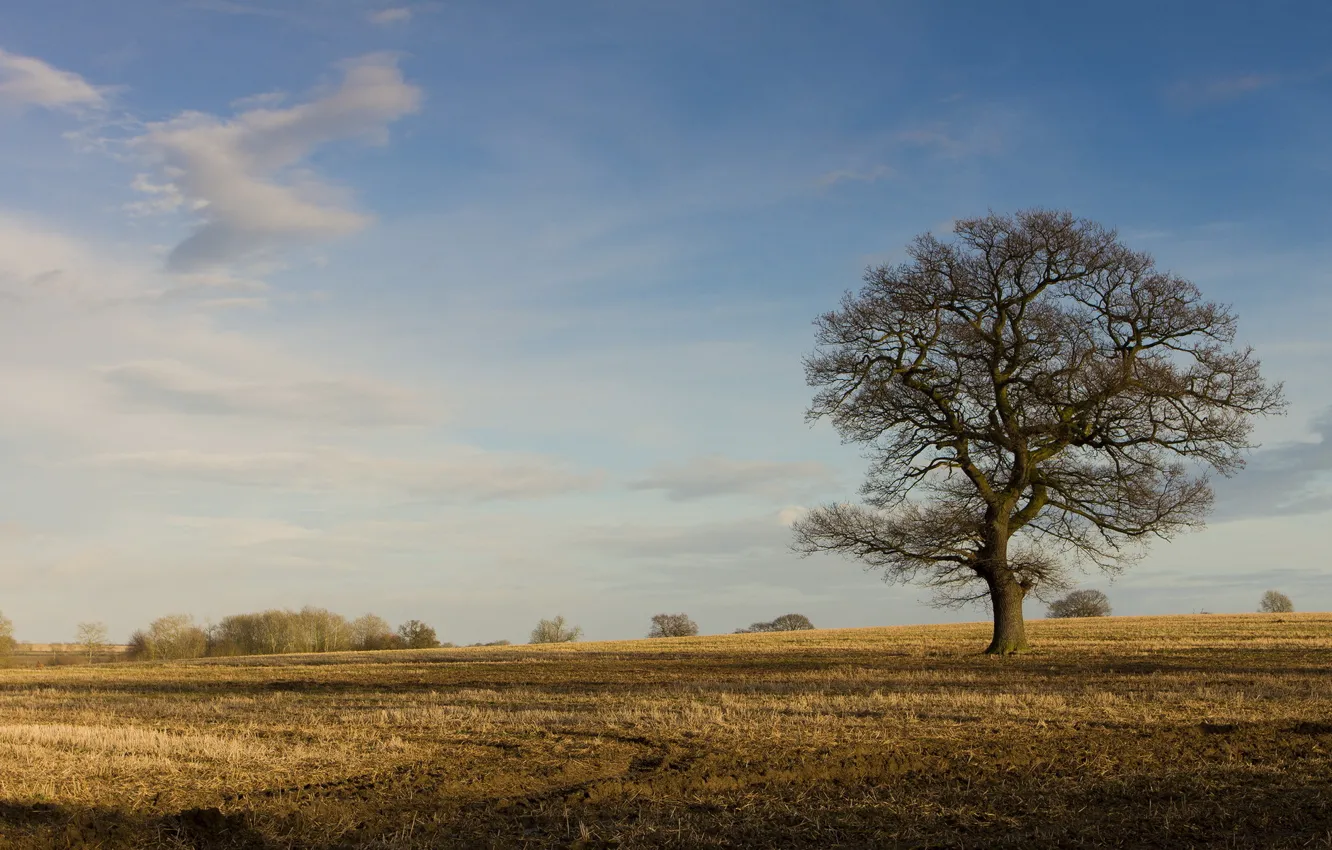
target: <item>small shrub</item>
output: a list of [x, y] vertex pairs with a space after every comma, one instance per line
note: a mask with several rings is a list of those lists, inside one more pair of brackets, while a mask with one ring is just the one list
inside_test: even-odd
[[1289, 596], [1275, 590], [1268, 590], [1262, 596], [1259, 609], [1260, 613], [1294, 613], [1293, 604]]
[[529, 643], [536, 644], [571, 642], [578, 640], [582, 633], [581, 627], [567, 625], [562, 615], [549, 620], [542, 619], [531, 633]]
[[652, 616], [652, 625], [648, 634], [648, 638], [660, 638], [694, 636], [698, 634], [699, 629], [697, 624], [684, 613], [670, 614], [663, 613]]
[[1073, 618], [1110, 616], [1111, 606], [1105, 594], [1098, 590], [1076, 590], [1049, 605], [1047, 613], [1048, 618]]

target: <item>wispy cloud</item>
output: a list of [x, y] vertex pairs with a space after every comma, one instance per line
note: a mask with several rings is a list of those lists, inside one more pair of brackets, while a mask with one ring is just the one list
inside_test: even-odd
[[854, 182], [871, 183], [894, 176], [895, 172], [891, 167], [884, 165], [876, 165], [866, 169], [843, 169], [831, 171], [824, 174], [817, 180], [820, 186], [830, 186], [843, 182]]
[[102, 454], [83, 461], [87, 465], [98, 468], [224, 484], [294, 491], [389, 491], [424, 500], [478, 502], [543, 498], [568, 493], [599, 489], [604, 476], [599, 472], [579, 472], [556, 459], [540, 455], [492, 452], [464, 446], [428, 457], [392, 457], [327, 447], [300, 451], [258, 452], [205, 452], [186, 449]]
[[1220, 481], [1215, 485], [1218, 492], [1217, 519], [1222, 521], [1265, 516], [1296, 515], [1319, 513], [1332, 508], [1332, 408], [1317, 417], [1312, 424], [1312, 429], [1318, 437], [1317, 441], [1283, 443], [1256, 451], [1245, 469], [1233, 478]]
[[635, 523], [584, 529], [575, 545], [618, 557], [652, 559], [695, 558], [701, 556], [726, 557], [757, 551], [785, 551], [789, 545], [790, 531], [780, 515], [763, 515], [732, 520], [689, 524], [657, 524]]
[[158, 163], [163, 179], [136, 178], [136, 186], [153, 197], [149, 205], [158, 209], [185, 206], [203, 221], [196, 231], [171, 252], [167, 266], [174, 271], [192, 271], [216, 267], [256, 257], [284, 245], [318, 240], [354, 232], [367, 224], [370, 218], [349, 208], [338, 190], [298, 167], [313, 150], [337, 139], [358, 138], [383, 142], [389, 124], [420, 108], [420, 89], [405, 82], [393, 56], [377, 54], [346, 62], [341, 86], [323, 97], [284, 109], [257, 107], [228, 119], [191, 111], [170, 120], [149, 124], [145, 133], [132, 142], [132, 146]]
[[177, 516], [169, 519], [171, 525], [200, 532], [229, 546], [242, 547], [252, 547], [265, 544], [314, 539], [321, 536], [321, 531], [285, 521], [266, 518], [248, 517]]
[[[379, 426], [426, 422], [427, 413], [419, 399], [405, 390], [376, 381], [343, 378], [296, 381], [243, 381], [217, 376], [174, 360], [132, 362], [104, 369], [103, 376], [125, 402], [134, 406], [187, 414], [241, 416], [307, 421], [350, 426]], [[244, 303], [228, 306], [252, 306]]]
[[1289, 78], [1285, 75], [1274, 73], [1245, 73], [1176, 82], [1168, 91], [1168, 97], [1177, 103], [1188, 106], [1196, 106], [1236, 99], [1277, 85]]
[[831, 470], [820, 462], [781, 462], [737, 460], [721, 456], [706, 456], [683, 463], [663, 465], [653, 470], [643, 478], [630, 482], [629, 488], [635, 490], [663, 490], [672, 501], [683, 501], [735, 494], [780, 497], [814, 486], [826, 486], [834, 479]]
[[195, 9], [228, 14], [280, 18], [290, 17], [288, 12], [263, 5], [237, 2], [230, 0], [190, 0], [189, 7]]
[[413, 16], [413, 10], [409, 7], [394, 7], [378, 10], [370, 13], [368, 17], [371, 22], [382, 26], [409, 22]]
[[105, 104], [105, 90], [90, 84], [78, 74], [56, 68], [36, 58], [18, 55], [0, 49], [0, 102], [19, 107], [36, 106], [53, 109], [72, 109], [101, 106]]

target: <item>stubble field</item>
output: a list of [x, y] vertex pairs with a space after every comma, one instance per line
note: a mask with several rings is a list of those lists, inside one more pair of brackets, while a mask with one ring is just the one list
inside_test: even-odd
[[441, 847], [1332, 847], [1332, 614], [1037, 621], [1028, 626], [1037, 651], [1012, 659], [979, 656], [989, 636], [985, 625], [840, 630], [537, 647], [525, 646], [0, 670], [0, 847], [412, 848]]

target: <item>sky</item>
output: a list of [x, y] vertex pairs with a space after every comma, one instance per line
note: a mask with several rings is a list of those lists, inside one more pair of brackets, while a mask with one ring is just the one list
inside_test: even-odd
[[799, 611], [824, 628], [986, 619], [987, 609], [937, 610], [921, 588], [889, 586], [851, 561], [793, 555], [789, 525], [805, 507], [855, 498], [867, 462], [824, 423], [808, 424], [802, 358], [813, 348], [812, 320], [857, 286], [866, 265], [899, 261], [914, 234], [948, 232], [954, 219], [1044, 205], [1099, 221], [1239, 313], [1241, 333], [1291, 400], [1287, 416], [1261, 422], [1247, 470], [1217, 485], [1218, 505], [1207, 529], [1164, 542], [1122, 577], [1082, 576], [1124, 615], [1254, 610], [1265, 588], [1284, 590], [1301, 610], [1332, 610], [1332, 237], [1332, 64], [1325, 46], [1332, 8], [1322, 3], [1024, 3], [633, 1], [383, 3], [357, 0], [8, 0], [0, 11], [0, 606], [21, 641], [73, 640], [76, 623], [103, 620], [117, 637], [171, 612], [210, 621], [235, 612], [308, 605], [429, 622], [447, 641], [522, 640], [538, 618], [562, 614], [595, 640], [642, 636], [653, 613], [687, 611], [708, 634]]

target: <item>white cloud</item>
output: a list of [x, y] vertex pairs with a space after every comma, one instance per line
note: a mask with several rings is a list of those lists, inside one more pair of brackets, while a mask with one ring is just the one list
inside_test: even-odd
[[[246, 416], [311, 421], [350, 426], [407, 424], [427, 421], [427, 412], [413, 394], [378, 381], [343, 377], [300, 380], [238, 380], [213, 374], [174, 360], [128, 362], [101, 370], [103, 376], [130, 405], [188, 414]], [[229, 299], [246, 303], [254, 299]]]
[[[129, 212], [136, 215], [150, 215], [174, 212], [182, 207], [185, 202], [184, 195], [176, 185], [170, 182], [154, 183], [150, 175], [138, 173], [130, 184], [132, 189], [149, 196], [149, 199], [126, 204], [124, 208]], [[196, 208], [201, 208], [204, 204], [200, 202]]]
[[1270, 73], [1247, 73], [1227, 76], [1219, 76], [1208, 79], [1200, 79], [1178, 82], [1169, 89], [1168, 97], [1176, 103], [1187, 106], [1197, 106], [1236, 99], [1274, 86], [1286, 81], [1286, 76]]
[[195, 232], [171, 252], [167, 266], [174, 271], [196, 271], [254, 257], [284, 245], [327, 238], [354, 232], [368, 224], [368, 217], [347, 207], [341, 192], [301, 169], [300, 164], [315, 148], [338, 139], [359, 138], [382, 142], [390, 123], [419, 109], [420, 89], [405, 82], [393, 56], [373, 55], [346, 62], [342, 82], [336, 90], [309, 102], [282, 109], [258, 107], [226, 119], [200, 112], [187, 112], [167, 121], [152, 123], [131, 145], [161, 165], [163, 183], [136, 177], [140, 189], [149, 193], [158, 207], [188, 206], [203, 221]]
[[818, 184], [825, 187], [834, 185], [841, 182], [854, 182], [873, 183], [894, 176], [896, 172], [891, 167], [880, 164], [867, 169], [841, 169], [828, 172], [822, 175], [818, 180]]
[[169, 520], [172, 525], [195, 531], [229, 546], [250, 547], [266, 544], [318, 538], [322, 534], [317, 530], [285, 521], [265, 518], [231, 517], [178, 516]]
[[496, 500], [533, 499], [599, 488], [602, 474], [578, 472], [549, 457], [527, 454], [488, 452], [464, 446], [429, 457], [396, 457], [366, 454], [329, 447], [308, 450], [247, 453], [204, 452], [184, 449], [101, 454], [85, 462], [95, 467], [227, 484], [300, 491], [358, 490], [363, 491], [388, 490], [427, 500], [482, 502]]
[[380, 25], [388, 25], [410, 21], [413, 16], [413, 10], [408, 7], [396, 7], [382, 9], [369, 14], [369, 20], [373, 23]]
[[289, 328], [281, 338], [229, 329], [212, 316], [219, 309], [263, 306], [267, 288], [261, 280], [217, 272], [170, 276], [157, 269], [151, 254], [129, 255], [122, 249], [77, 239], [38, 222], [0, 213], [0, 382], [0, 442], [25, 435], [48, 446], [55, 456], [136, 450], [161, 445], [260, 450], [355, 438], [345, 427], [432, 423], [439, 419], [440, 405], [424, 387], [376, 377], [350, 357], [301, 345]]
[[577, 545], [620, 558], [664, 559], [710, 557], [728, 557], [756, 551], [783, 551], [789, 549], [790, 533], [782, 515], [773, 514], [725, 521], [681, 524], [654, 524], [632, 523], [588, 529], [582, 532]]
[[824, 464], [816, 462], [743, 461], [715, 455], [695, 459], [684, 463], [663, 465], [653, 470], [646, 476], [627, 485], [634, 490], [663, 490], [672, 501], [683, 501], [725, 495], [739, 494], [763, 496], [780, 496], [791, 492], [829, 484], [833, 478], [831, 470]]
[[58, 69], [38, 59], [14, 54], [0, 49], [0, 103], [7, 103], [21, 107], [30, 106], [63, 109], [102, 106], [105, 101], [103, 91], [87, 82], [78, 74]]
[[1285, 442], [1257, 449], [1248, 460], [1247, 468], [1232, 478], [1217, 480], [1214, 484], [1217, 494], [1216, 518], [1222, 522], [1258, 517], [1323, 513], [1332, 507], [1332, 453], [1332, 407], [1315, 417], [1311, 428], [1318, 440]]
[[74, 301], [88, 303], [142, 294], [153, 286], [165, 284], [149, 272], [49, 227], [29, 216], [10, 214], [0, 211], [0, 293], [5, 293], [22, 302]]

